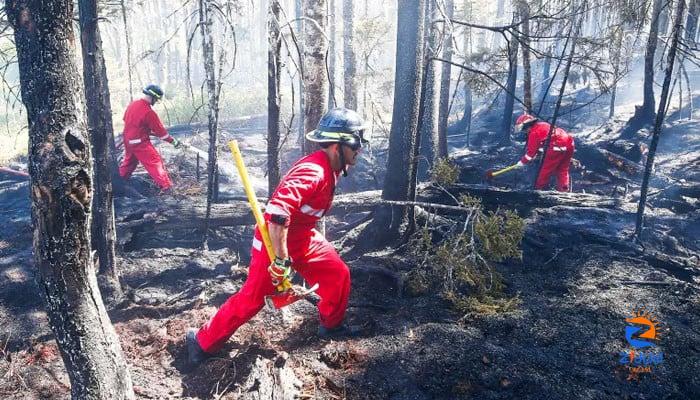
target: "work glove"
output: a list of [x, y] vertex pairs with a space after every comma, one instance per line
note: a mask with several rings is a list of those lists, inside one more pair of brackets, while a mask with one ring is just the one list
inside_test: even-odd
[[291, 258], [282, 259], [276, 256], [275, 258], [268, 268], [273, 284], [278, 292], [284, 292], [288, 290], [292, 287], [291, 280], [293, 275], [293, 271], [291, 267], [292, 263]]
[[182, 144], [181, 141], [180, 141], [175, 138], [172, 139], [174, 140], [170, 143], [176, 148], [179, 148], [181, 145]]

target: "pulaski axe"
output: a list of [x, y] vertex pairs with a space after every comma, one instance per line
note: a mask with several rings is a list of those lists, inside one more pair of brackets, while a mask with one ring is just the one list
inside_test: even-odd
[[[236, 140], [232, 140], [228, 144], [232, 154], [247, 196], [248, 201], [254, 216], [270, 261], [275, 255], [266, 225], [255, 194], [249, 179], [246, 167], [244, 163]], [[298, 285], [292, 285], [290, 289], [271, 295], [265, 296], [265, 302], [268, 307], [279, 309], [284, 307], [313, 294], [319, 287], [318, 282], [308, 289], [307, 287]]]

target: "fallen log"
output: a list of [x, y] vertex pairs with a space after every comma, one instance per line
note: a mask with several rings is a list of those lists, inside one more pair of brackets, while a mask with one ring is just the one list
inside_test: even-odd
[[[462, 194], [478, 198], [487, 210], [512, 209], [525, 216], [529, 215], [534, 209], [561, 206], [585, 208], [626, 209], [632, 210], [633, 205], [624, 202], [620, 199], [591, 194], [524, 190], [514, 190], [495, 188], [482, 185], [461, 184], [448, 187], [449, 194], [440, 188], [427, 184], [421, 184], [419, 188], [417, 202], [395, 202], [381, 199], [381, 191], [371, 191], [347, 194], [336, 196], [330, 215], [343, 215], [350, 212], [370, 211], [380, 205], [389, 205], [402, 206], [413, 205], [443, 213], [459, 213], [470, 212], [468, 208], [456, 204], [453, 196], [459, 198]], [[118, 232], [123, 235], [156, 230], [182, 230], [203, 227], [206, 205], [188, 203], [175, 199], [150, 198], [117, 205], [118, 218], [116, 219]], [[224, 204], [220, 203], [212, 204], [210, 224], [212, 228], [228, 226], [251, 225], [255, 223], [246, 201], [232, 201]]]
[[0, 167], [0, 173], [3, 173], [18, 177], [25, 178], [29, 179], [29, 175], [27, 172], [13, 169], [12, 168], [4, 167]]

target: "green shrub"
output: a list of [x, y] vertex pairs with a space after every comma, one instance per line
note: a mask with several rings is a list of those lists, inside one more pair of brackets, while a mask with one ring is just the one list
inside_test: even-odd
[[454, 309], [462, 313], [492, 313], [512, 311], [519, 303], [515, 299], [506, 297], [503, 292], [504, 286], [502, 276], [493, 268], [493, 263], [513, 258], [518, 259], [522, 257], [520, 247], [523, 236], [524, 220], [512, 211], [485, 212], [479, 199], [464, 195], [460, 199], [461, 206], [465, 208], [465, 221], [451, 221], [451, 226], [431, 226], [427, 218], [423, 225], [413, 236], [410, 244], [411, 254], [419, 263], [407, 276], [406, 290], [410, 295], [419, 295], [431, 292], [440, 292]]

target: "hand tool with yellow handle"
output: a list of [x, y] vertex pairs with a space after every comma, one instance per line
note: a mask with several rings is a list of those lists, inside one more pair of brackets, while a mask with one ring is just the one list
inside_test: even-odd
[[494, 171], [489, 169], [486, 173], [486, 177], [489, 179], [510, 171], [512, 170], [520, 167], [520, 164], [515, 164], [508, 167], [498, 170]]
[[[231, 151], [243, 185], [250, 206], [253, 213], [270, 261], [275, 259], [275, 254], [266, 224], [259, 206], [256, 196], [249, 179], [248, 175], [237, 141], [234, 140], [229, 142], [229, 147]], [[318, 283], [309, 288], [302, 287], [296, 288], [291, 285], [291, 275], [285, 274], [276, 286], [278, 294], [266, 297], [266, 303], [277, 308], [283, 307], [313, 293], [318, 287]]]

